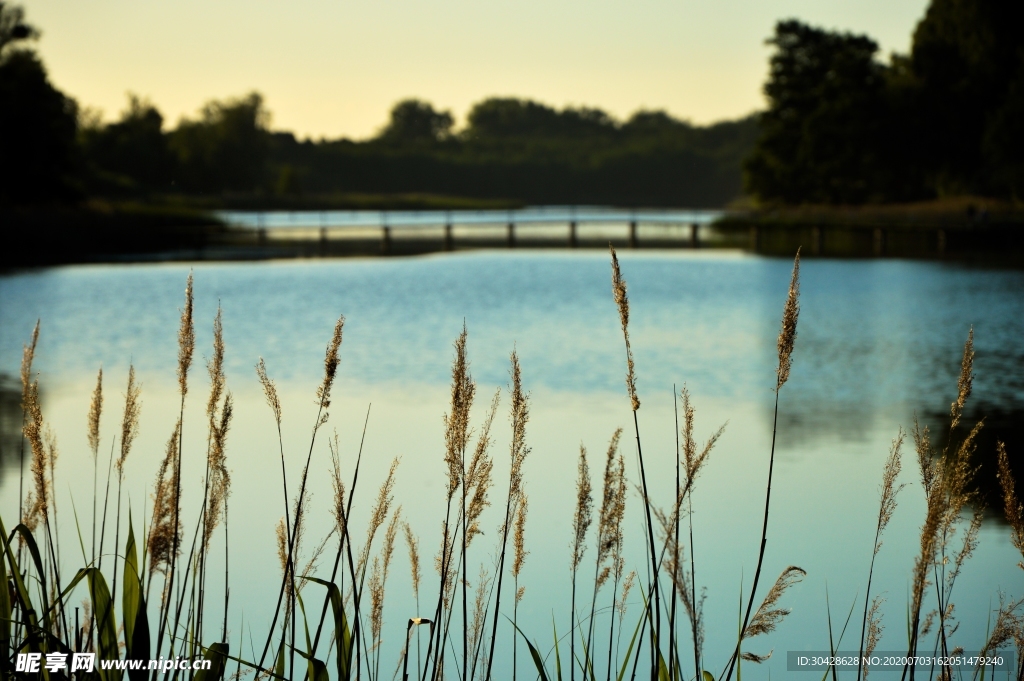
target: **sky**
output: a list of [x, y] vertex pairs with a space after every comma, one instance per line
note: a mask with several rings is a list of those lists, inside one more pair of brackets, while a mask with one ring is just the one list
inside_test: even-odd
[[595, 106], [622, 120], [638, 110], [661, 110], [698, 124], [740, 117], [765, 106], [762, 91], [770, 49], [765, 43], [778, 19], [793, 18], [829, 29], [868, 34], [879, 43], [881, 55], [909, 50], [911, 33], [928, 5], [925, 0], [377, 0], [215, 0], [22, 0], [28, 22], [43, 30], [37, 45], [55, 86], [109, 120], [117, 120], [131, 92], [151, 100], [172, 127], [183, 117], [193, 117], [204, 102], [261, 92], [272, 115], [272, 127], [315, 139], [372, 137], [386, 122], [393, 103], [414, 96], [452, 113], [460, 124], [473, 104], [491, 96], [523, 97], [555, 106]]

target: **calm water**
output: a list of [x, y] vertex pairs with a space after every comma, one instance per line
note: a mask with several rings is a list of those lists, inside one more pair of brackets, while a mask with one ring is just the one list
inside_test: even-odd
[[[228, 440], [228, 462], [233, 471], [231, 569], [233, 650], [243, 621], [257, 643], [265, 633], [279, 572], [272, 529], [283, 512], [275, 431], [252, 368], [261, 355], [281, 391], [290, 485], [297, 480], [308, 445], [325, 346], [337, 315], [346, 315], [342, 360], [328, 430], [337, 429], [346, 476], [351, 472], [367, 407], [371, 406], [354, 522], [359, 527], [392, 458], [401, 457], [395, 498], [421, 542], [426, 604], [443, 513], [443, 425], [453, 341], [465, 322], [478, 397], [477, 424], [490, 393], [508, 383], [508, 353], [516, 347], [532, 402], [526, 470], [530, 507], [520, 620], [547, 651], [553, 613], [560, 633], [568, 629], [569, 540], [576, 458], [581, 442], [590, 450], [595, 473], [611, 432], [632, 420], [624, 390], [623, 340], [610, 294], [608, 257], [600, 253], [480, 252], [419, 258], [195, 266], [197, 353], [210, 354], [211, 325], [218, 303], [223, 307], [228, 383], [236, 399], [236, 419]], [[994, 412], [1012, 425], [1024, 411], [1024, 272], [925, 262], [807, 260], [802, 265], [802, 307], [792, 378], [783, 389], [769, 540], [762, 589], [790, 563], [807, 569], [808, 577], [784, 597], [793, 612], [774, 635], [749, 642], [744, 649], [775, 655], [765, 666], [785, 676], [786, 650], [827, 650], [826, 587], [834, 618], [863, 593], [877, 512], [877, 489], [889, 442], [917, 416], [936, 427], [954, 395], [963, 341], [973, 325], [977, 350], [973, 416]], [[721, 253], [622, 254], [631, 300], [631, 332], [642, 404], [639, 417], [653, 497], [667, 506], [674, 478], [673, 384], [688, 386], [697, 408], [698, 439], [729, 423], [695, 492], [693, 514], [697, 583], [707, 587], [707, 667], [719, 672], [734, 641], [740, 585], [749, 585], [756, 561], [771, 428], [776, 336], [792, 263], [787, 261]], [[13, 379], [35, 318], [43, 319], [37, 361], [48, 419], [60, 442], [57, 486], [62, 538], [75, 536], [71, 500], [81, 519], [91, 514], [92, 463], [85, 440], [85, 417], [97, 367], [103, 365], [106, 392], [103, 451], [118, 429], [128, 364], [133, 361], [144, 388], [140, 438], [126, 465], [127, 494], [137, 526], [149, 511], [149, 487], [176, 417], [176, 329], [188, 265], [64, 267], [0, 277], [0, 370]], [[999, 589], [1020, 596], [1024, 585], [1005, 527], [991, 520], [953, 593], [961, 626], [954, 641], [970, 651], [980, 648]], [[880, 651], [905, 647], [905, 604], [924, 502], [908, 446], [900, 503], [877, 563], [874, 593], [885, 593], [885, 631]], [[388, 581], [382, 674], [393, 671], [408, 617], [416, 614], [404, 548], [399, 549]], [[185, 428], [186, 508], [195, 508], [201, 487], [206, 377], [199, 357], [193, 370]], [[329, 527], [328, 449], [324, 437], [314, 447], [310, 535], [315, 538]], [[492, 562], [499, 517], [493, 506], [470, 553], [470, 578]], [[506, 393], [496, 425], [496, 508], [504, 494], [509, 430]], [[0, 483], [0, 511], [9, 527], [17, 511], [18, 475], [8, 447]], [[633, 493], [627, 523], [629, 568], [644, 571], [641, 516]], [[636, 458], [630, 438], [622, 439], [628, 462]], [[848, 632], [841, 647], [856, 649], [856, 636]], [[641, 608], [635, 603], [625, 621], [635, 623]]]

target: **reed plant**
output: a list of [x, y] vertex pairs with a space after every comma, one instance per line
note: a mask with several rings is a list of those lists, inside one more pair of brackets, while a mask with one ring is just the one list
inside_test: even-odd
[[[440, 464], [445, 475], [435, 581], [421, 572], [421, 543], [395, 494], [400, 459], [394, 459], [371, 499], [357, 501], [369, 408], [349, 479], [336, 432], [328, 441], [332, 490], [327, 533], [312, 539], [310, 481], [320, 432], [327, 423], [341, 354], [344, 318], [339, 316], [326, 347], [323, 378], [315, 392], [317, 408], [297, 485], [289, 485], [281, 399], [262, 358], [255, 370], [272, 416], [281, 468], [281, 517], [276, 532], [281, 575], [272, 616], [267, 623], [243, 623], [236, 649], [228, 640], [230, 589], [228, 514], [231, 483], [227, 438], [235, 410], [224, 372], [225, 343], [220, 308], [214, 318], [207, 404], [206, 456], [184, 450], [183, 425], [195, 344], [193, 278], [189, 273], [178, 334], [178, 413], [152, 483], [151, 514], [137, 535], [131, 510], [121, 517], [126, 460], [138, 435], [142, 390], [130, 366], [120, 429], [112, 441], [106, 493], [98, 489], [104, 376], [100, 368], [89, 407], [86, 437], [94, 469], [90, 550], [78, 531], [83, 566], [71, 574], [61, 553], [55, 486], [59, 448], [44, 419], [33, 362], [40, 332], [38, 323], [24, 349], [22, 366], [23, 446], [29, 456], [27, 492], [23, 475], [19, 482], [19, 520], [9, 535], [0, 518], [0, 675], [6, 679], [39, 678], [17, 665], [18, 655], [93, 653], [103, 660], [145, 660], [182, 655], [206, 660], [207, 669], [174, 670], [171, 679], [209, 681], [225, 678], [231, 661], [236, 679], [383, 680], [391, 673], [386, 644], [404, 622], [404, 641], [391, 678], [489, 680], [523, 675], [518, 654], [524, 644], [535, 675], [548, 680], [619, 681], [646, 671], [656, 681], [714, 680], [705, 646], [704, 590], [698, 588], [693, 520], [694, 488], [726, 426], [722, 425], [698, 445], [695, 408], [687, 387], [673, 393], [676, 409], [673, 495], [661, 506], [652, 498], [642, 446], [636, 366], [629, 333], [630, 305], [621, 264], [611, 250], [612, 292], [624, 340], [628, 405], [632, 415], [638, 480], [629, 480], [622, 427], [614, 430], [598, 463], [595, 485], [586, 448], [579, 446], [574, 513], [563, 524], [570, 537], [570, 609], [567, 627], [555, 622], [551, 648], [521, 629], [528, 502], [525, 484], [530, 401], [515, 348], [509, 356], [508, 414], [511, 430], [506, 479], [491, 454], [492, 426], [506, 391], [496, 390], [480, 422], [471, 421], [477, 385], [471, 375], [466, 325], [454, 342], [450, 392]], [[953, 587], [978, 541], [981, 513], [964, 514], [977, 500], [970, 488], [977, 427], [936, 453], [927, 428], [916, 423], [912, 432], [927, 506], [908, 601], [908, 656], [913, 656], [930, 634], [941, 654], [955, 653]], [[799, 251], [793, 269], [777, 344], [774, 421], [756, 566], [749, 592], [741, 586], [738, 627], [718, 679], [740, 678], [742, 663], [764, 663], [772, 653], [746, 651], [747, 641], [772, 634], [790, 612], [781, 605], [786, 592], [807, 575], [801, 567], [786, 566], [757, 604], [768, 533], [781, 389], [791, 374], [799, 309]], [[897, 432], [883, 469], [878, 512], [861, 613], [859, 652], [868, 658], [881, 640], [883, 601], [874, 591], [875, 561], [905, 482], [901, 482], [903, 430]], [[1024, 655], [1024, 596], [1001, 598], [983, 653], [1014, 645]], [[1024, 570], [1024, 516], [1005, 446], [999, 443], [998, 463], [1005, 513]], [[408, 553], [412, 600], [390, 608], [411, 615], [389, 623], [385, 603], [400, 532]], [[160, 671], [123, 668], [45, 671], [42, 678], [157, 680]], [[634, 489], [643, 521], [644, 563], [632, 566], [626, 550], [627, 502]], [[950, 409], [952, 435], [973, 389], [973, 331], [965, 344], [957, 396]], [[181, 505], [185, 455], [202, 475], [202, 495], [195, 509]], [[223, 541], [223, 613], [209, 593], [211, 553]], [[262, 646], [243, 655], [241, 633], [266, 628]], [[350, 523], [357, 504], [370, 512], [364, 533]], [[71, 603], [80, 584], [87, 592], [83, 619]], [[489, 514], [495, 479], [501, 479], [503, 498]], [[493, 545], [481, 548], [489, 521], [498, 525]], [[913, 680], [918, 670], [910, 663], [903, 673]], [[688, 627], [690, 642], [682, 644], [680, 628]], [[112, 482], [115, 507], [107, 523]], [[115, 547], [104, 548], [109, 528]], [[858, 680], [871, 671], [861, 665]]]

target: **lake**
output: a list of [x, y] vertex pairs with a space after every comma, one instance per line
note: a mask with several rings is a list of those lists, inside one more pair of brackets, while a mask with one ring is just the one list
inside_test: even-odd
[[[491, 394], [504, 390], [494, 428], [495, 488], [468, 563], [473, 586], [481, 564], [492, 566], [508, 472], [508, 356], [516, 349], [531, 406], [525, 474], [530, 503], [519, 625], [548, 653], [553, 619], [560, 635], [568, 631], [569, 549], [577, 457], [581, 443], [588, 449], [597, 494], [605, 447], [619, 426], [631, 486], [638, 483], [621, 329], [610, 291], [609, 257], [603, 251], [469, 251], [420, 257], [194, 265], [197, 341], [184, 429], [184, 522], [193, 522], [202, 488], [207, 380], [214, 314], [222, 306], [228, 387], [235, 398], [235, 418], [226, 446], [231, 473], [231, 650], [244, 632], [244, 655], [266, 635], [280, 573], [273, 530], [284, 509], [275, 428], [253, 369], [260, 356], [280, 390], [289, 484], [293, 492], [309, 447], [326, 344], [339, 313], [347, 319], [329, 423], [313, 449], [306, 555], [331, 525], [328, 435], [337, 430], [344, 474], [350, 476], [370, 409], [352, 526], [361, 529], [392, 458], [400, 457], [394, 496], [419, 540], [424, 574], [421, 614], [427, 616], [444, 511], [444, 437], [453, 343], [465, 323], [472, 374], [478, 385], [472, 425], [478, 429]], [[745, 664], [745, 673], [786, 675], [786, 651], [829, 649], [826, 593], [836, 634], [855, 599], [860, 599], [840, 649], [856, 651], [884, 462], [893, 438], [917, 418], [940, 433], [956, 389], [963, 344], [973, 326], [977, 353], [969, 419], [987, 416], [1008, 444], [1019, 443], [1024, 399], [1024, 272], [935, 261], [805, 259], [801, 267], [801, 309], [791, 381], [781, 390], [772, 507], [761, 594], [788, 564], [808, 571], [781, 601], [793, 611], [775, 633], [748, 641], [743, 649], [774, 656], [760, 668]], [[620, 254], [631, 302], [630, 332], [642, 405], [638, 415], [651, 496], [662, 507], [672, 499], [675, 471], [673, 389], [686, 385], [694, 400], [698, 440], [728, 424], [694, 491], [692, 514], [697, 584], [706, 588], [706, 667], [719, 674], [735, 642], [739, 592], [748, 589], [756, 563], [772, 429], [776, 343], [792, 262], [732, 252], [633, 252]], [[140, 533], [160, 457], [177, 417], [177, 328], [189, 264], [61, 267], [0, 276], [0, 369], [11, 386], [36, 318], [42, 319], [37, 360], [45, 413], [61, 447], [55, 480], [65, 572], [80, 566], [72, 505], [85, 529], [91, 517], [93, 463], [86, 441], [86, 415], [97, 369], [104, 367], [105, 395], [100, 471], [119, 428], [129, 362], [143, 385], [140, 436], [125, 466], [125, 501]], [[911, 439], [907, 439], [899, 504], [878, 557], [872, 593], [886, 596], [881, 652], [906, 650], [906, 601], [925, 507]], [[991, 514], [953, 594], [960, 627], [952, 641], [969, 651], [981, 648], [1001, 590], [1024, 596], [1024, 580], [1006, 526]], [[399, 544], [387, 585], [381, 675], [395, 671], [408, 617], [416, 615], [404, 545]], [[631, 487], [626, 516], [627, 570], [645, 571], [641, 505]], [[3, 453], [0, 510], [9, 529], [17, 516], [18, 462], [7, 437]], [[592, 538], [579, 580], [588, 596], [594, 553]], [[510, 663], [510, 633], [503, 623], [497, 661]], [[642, 607], [634, 590], [625, 626], [637, 623]], [[680, 628], [685, 670], [689, 629]], [[310, 586], [306, 599], [318, 603], [322, 589]], [[524, 646], [519, 646], [520, 671], [530, 664]], [[330, 573], [329, 559], [314, 574]]]

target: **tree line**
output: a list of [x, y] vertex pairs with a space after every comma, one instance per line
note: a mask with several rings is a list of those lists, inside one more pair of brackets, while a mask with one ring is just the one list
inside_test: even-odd
[[764, 200], [786, 204], [896, 202], [969, 194], [1019, 199], [1024, 195], [1024, 30], [1024, 3], [1001, 0], [933, 0], [914, 31], [910, 54], [892, 54], [887, 63], [877, 59], [878, 44], [868, 36], [826, 31], [792, 20], [779, 22], [769, 43], [774, 47], [765, 93], [769, 107], [760, 117], [760, 134], [753, 152], [744, 163], [746, 190]]
[[659, 111], [640, 111], [622, 122], [595, 108], [555, 108], [527, 99], [489, 98], [474, 105], [459, 130], [451, 113], [416, 98], [396, 103], [380, 133], [370, 139], [298, 140], [292, 133], [272, 129], [267, 105], [258, 93], [207, 103], [195, 117], [182, 119], [171, 129], [155, 105], [132, 94], [119, 119], [106, 124], [81, 112], [74, 100], [52, 87], [39, 56], [23, 45], [37, 35], [19, 8], [0, 4], [0, 102], [0, 202], [72, 201], [86, 195], [144, 198], [183, 196], [223, 201], [232, 197], [275, 197], [285, 201], [312, 196], [419, 193], [534, 203], [700, 206], [722, 206], [746, 193], [765, 204], [902, 202], [961, 194], [1019, 198], [1024, 190], [1024, 15], [1024, 5], [993, 0], [933, 0], [914, 33], [911, 53], [879, 60], [877, 43], [868, 36], [822, 30], [794, 20], [779, 21], [769, 42], [774, 48], [765, 89], [767, 110], [736, 120], [699, 127]]

